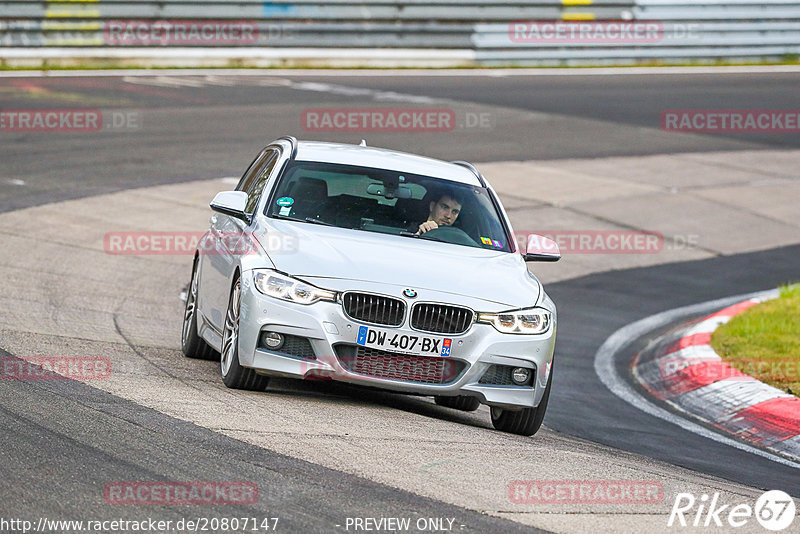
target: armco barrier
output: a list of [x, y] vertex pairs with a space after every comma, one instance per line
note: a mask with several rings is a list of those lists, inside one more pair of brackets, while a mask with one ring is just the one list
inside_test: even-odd
[[[269, 2], [249, 0], [146, 0], [46, 1], [14, 0], [0, 2], [0, 61], [6, 64], [33, 58], [90, 60], [94, 58], [121, 60], [128, 58], [172, 58], [174, 64], [206, 58], [239, 60], [239, 64], [264, 65], [311, 62], [337, 64], [337, 59], [384, 58], [388, 63], [412, 65], [438, 60], [460, 65], [539, 65], [777, 59], [796, 58], [800, 53], [800, 0], [502, 0], [491, 2], [472, 0], [372, 0], [357, 3], [343, 0], [283, 0]], [[120, 25], [126, 28], [148, 26], [156, 28], [186, 23], [196, 30], [196, 39], [164, 39], [162, 32], [149, 40], [133, 32], [120, 39]], [[246, 25], [244, 36], [233, 38], [224, 28]]]

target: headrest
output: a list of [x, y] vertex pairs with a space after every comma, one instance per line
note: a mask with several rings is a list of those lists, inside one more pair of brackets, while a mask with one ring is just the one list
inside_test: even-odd
[[296, 200], [319, 199], [323, 199], [328, 197], [328, 191], [327, 182], [321, 179], [308, 177], [300, 177], [297, 181], [292, 189], [291, 194]]

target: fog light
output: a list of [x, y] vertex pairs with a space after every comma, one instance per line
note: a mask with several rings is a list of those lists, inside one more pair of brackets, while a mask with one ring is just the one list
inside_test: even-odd
[[267, 347], [272, 350], [276, 350], [282, 347], [284, 343], [284, 338], [281, 334], [273, 332], [265, 332], [262, 336], [262, 343]]
[[515, 384], [522, 385], [526, 384], [530, 378], [531, 374], [529, 369], [523, 368], [514, 368], [512, 371], [512, 379]]

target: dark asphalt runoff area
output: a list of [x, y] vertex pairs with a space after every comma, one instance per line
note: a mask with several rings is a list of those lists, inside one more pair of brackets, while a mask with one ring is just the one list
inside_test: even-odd
[[[240, 529], [213, 528], [210, 532], [347, 532], [347, 518], [411, 518], [412, 532], [418, 518], [451, 518], [454, 531], [468, 533], [543, 532], [508, 520], [494, 518], [262, 449], [160, 413], [74, 380], [3, 381], [0, 390], [0, 515], [4, 518], [42, 518], [83, 521], [100, 519], [138, 521], [154, 518], [177, 525], [180, 520], [200, 521], [204, 518], [239, 518]], [[176, 481], [227, 481], [258, 486], [253, 500], [213, 494], [218, 503], [195, 506], [116, 504], [107, 486], [135, 481], [169, 482]]]
[[[263, 145], [281, 135], [357, 143], [363, 135], [304, 132], [300, 119], [303, 109], [337, 106], [371, 106], [391, 92], [465, 102], [475, 111], [499, 106], [513, 110], [554, 114], [565, 121], [550, 119], [549, 128], [537, 131], [527, 121], [497, 123], [491, 131], [466, 130], [447, 133], [367, 133], [368, 143], [446, 159], [486, 161], [573, 158], [735, 150], [776, 150], [800, 147], [800, 136], [786, 134], [681, 136], [657, 131], [660, 112], [667, 109], [796, 109], [800, 74], [775, 74], [461, 77], [269, 75], [264, 77], [321, 86], [285, 86], [280, 82], [234, 86], [206, 84], [180, 86], [135, 84], [104, 77], [0, 78], [0, 110], [26, 108], [92, 108], [138, 112], [139, 126], [97, 134], [29, 133], [0, 131], [0, 212], [138, 187], [239, 175]], [[254, 447], [164, 415], [73, 381], [0, 382], [0, 507], [21, 516], [92, 517], [109, 514], [101, 493], [107, 480], [260, 480], [261, 504], [235, 510], [240, 516], [285, 517], [283, 532], [333, 531], [347, 516], [454, 516], [465, 526], [462, 532], [529, 532], [533, 530]], [[767, 288], [798, 279], [800, 246], [698, 261], [601, 273], [549, 285], [547, 290], [560, 307], [554, 390], [545, 424], [554, 430], [759, 488], [780, 488], [800, 498], [798, 471], [708, 440], [647, 415], [612, 395], [593, 372], [593, 357], [599, 346], [616, 330], [636, 320], [671, 308]], [[173, 507], [153, 507], [151, 515], [170, 520], [187, 514]], [[566, 119], [601, 125], [605, 136], [575, 127]], [[142, 511], [118, 506], [113, 515], [141, 519]], [[370, 94], [352, 94], [326, 86], [369, 88]], [[230, 510], [208, 508], [203, 515], [231, 516]]]

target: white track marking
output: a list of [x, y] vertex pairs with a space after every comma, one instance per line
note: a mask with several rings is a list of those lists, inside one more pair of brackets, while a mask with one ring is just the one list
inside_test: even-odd
[[[237, 79], [230, 78], [221, 85], [234, 86], [252, 86], [285, 87], [296, 90], [331, 94], [352, 97], [360, 97], [379, 102], [411, 102], [421, 104], [434, 104], [443, 100], [422, 96], [357, 87], [352, 87], [334, 84], [314, 82], [296, 82], [283, 78], [247, 78]], [[204, 87], [210, 85], [220, 85], [218, 77], [179, 78], [170, 76], [140, 77], [124, 76], [123, 82], [135, 84], [177, 88], [185, 86], [194, 87]]]
[[655, 359], [656, 360], [672, 359], [675, 360], [697, 360], [720, 361], [721, 357], [708, 345], [693, 345], [674, 352], [668, 353]]
[[25, 186], [26, 182], [20, 179], [10, 179], [6, 180], [6, 182], [11, 185], [21, 186]]
[[[656, 75], [687, 75], [697, 74], [710, 75], [772, 73], [800, 73], [800, 67], [792, 65], [767, 65], [763, 66], [678, 67], [647, 67], [581, 68], [577, 69], [563, 68], [479, 69], [359, 69], [355, 70], [341, 69], [327, 69], [323, 70], [305, 69], [161, 69], [157, 73], [174, 77], [197, 76], [303, 76], [326, 77], [394, 77], [398, 76], [431, 77], [503, 77], [526, 76], [577, 76]], [[106, 77], [121, 76], [154, 77], [154, 71], [146, 69], [112, 69], [104, 70], [0, 71], [0, 78], [33, 77]]]
[[298, 90], [318, 92], [347, 96], [359, 96], [368, 97], [375, 101], [392, 102], [412, 102], [426, 104], [433, 104], [442, 100], [429, 97], [399, 93], [392, 91], [383, 91], [364, 88], [351, 87], [325, 83], [311, 82], [292, 82], [290, 87]]
[[755, 297], [767, 297], [775, 294], [776, 290], [740, 295], [666, 311], [646, 318], [621, 328], [606, 340], [596, 353], [594, 363], [595, 372], [606, 387], [621, 399], [644, 412], [676, 425], [686, 430], [715, 441], [796, 469], [800, 469], [800, 464], [779, 456], [737, 441], [715, 432], [699, 424], [683, 418], [650, 402], [631, 387], [617, 372], [615, 363], [617, 354], [632, 340], [640, 337], [646, 333], [664, 326], [684, 315], [705, 313], [718, 309]]
[[188, 87], [194, 87], [196, 88], [203, 87], [212, 84], [206, 80], [177, 76], [158, 76], [147, 78], [128, 76], [124, 76], [123, 81], [127, 83], [175, 88]]
[[237, 80], [233, 79], [230, 77], [226, 77], [215, 75], [208, 75], [203, 78], [205, 83], [209, 85], [224, 86], [234, 86], [238, 85]]
[[685, 331], [683, 337], [686, 337], [694, 335], [712, 333], [723, 324], [727, 323], [730, 320], [731, 316], [718, 316], [707, 319]]

